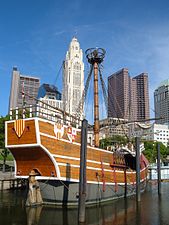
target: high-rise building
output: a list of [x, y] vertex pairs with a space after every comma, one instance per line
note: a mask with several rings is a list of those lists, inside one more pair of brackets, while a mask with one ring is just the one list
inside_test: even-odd
[[38, 97], [39, 103], [38, 101], [39, 111], [39, 116], [42, 117], [46, 118], [50, 120], [57, 121], [62, 121], [58, 119], [64, 118], [63, 117], [63, 112], [62, 114], [60, 110], [63, 110], [63, 103], [61, 99], [61, 94], [58, 90], [56, 86], [48, 84], [42, 84], [39, 89], [38, 93]]
[[115, 73], [108, 77], [108, 117], [118, 118], [129, 119], [129, 107], [131, 102], [130, 101], [129, 94], [130, 78], [128, 74], [128, 69], [123, 68], [123, 69]]
[[115, 73], [108, 77], [108, 117], [120, 118], [124, 119], [133, 120], [142, 120], [149, 119], [149, 102], [148, 81], [148, 77], [147, 73], [143, 73], [133, 78], [132, 79], [129, 75], [128, 69], [124, 68], [119, 71]]
[[[141, 73], [141, 74], [133, 78], [132, 79], [133, 86], [136, 85], [135, 89], [136, 91], [136, 98], [133, 95], [133, 108], [135, 104], [135, 108], [132, 110], [135, 112], [137, 112], [136, 119], [141, 120], [149, 119], [150, 115], [149, 106], [149, 99], [148, 78], [148, 74], [146, 73]], [[134, 99], [134, 97], [135, 98], [135, 102]]]
[[65, 111], [73, 115], [77, 114], [77, 110], [79, 105], [79, 101], [81, 100], [84, 88], [84, 70], [83, 55], [82, 50], [78, 41], [77, 38], [74, 37], [71, 42], [69, 48], [68, 52], [67, 50], [66, 58], [64, 62], [63, 75], [63, 89], [62, 96], [64, 108]]
[[43, 83], [45, 84], [43, 84], [39, 87], [38, 94], [37, 98], [39, 99], [40, 98], [50, 99], [57, 100], [61, 100], [61, 93], [60, 93], [55, 85], [47, 84]]
[[[20, 74], [20, 70], [19, 72], [16, 67], [14, 67], [12, 73], [11, 86], [9, 104], [9, 109], [12, 109], [17, 107], [20, 108], [25, 104], [25, 106], [34, 105], [36, 104], [36, 102], [35, 98], [37, 98], [38, 91], [40, 84], [40, 79], [36, 77], [28, 76], [27, 76]], [[23, 100], [23, 92], [25, 93], [24, 98]]]
[[159, 85], [159, 86], [154, 92], [154, 100], [155, 112], [155, 116], [156, 118], [160, 118], [161, 116], [161, 119], [158, 119], [156, 122], [156, 123], [161, 124], [169, 124], [169, 79], [164, 81]]

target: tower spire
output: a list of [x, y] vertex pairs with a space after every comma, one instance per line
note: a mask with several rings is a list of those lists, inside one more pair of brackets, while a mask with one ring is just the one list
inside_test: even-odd
[[81, 99], [84, 88], [84, 70], [83, 55], [82, 50], [78, 41], [76, 37], [73, 37], [70, 43], [69, 48], [69, 49], [66, 54], [66, 58], [64, 62], [63, 71], [63, 102], [65, 111], [75, 116], [77, 108], [79, 104], [80, 99]]

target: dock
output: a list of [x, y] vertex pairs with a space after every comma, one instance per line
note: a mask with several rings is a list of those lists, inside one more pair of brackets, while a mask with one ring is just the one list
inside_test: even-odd
[[[162, 164], [161, 165], [161, 179], [163, 182], [167, 181], [165, 182], [169, 181], [169, 167], [168, 165], [166, 166]], [[149, 180], [157, 180], [157, 165], [155, 164], [153, 164], [149, 166]]]
[[22, 179], [16, 178], [15, 177], [13, 172], [8, 172], [2, 173], [4, 172], [0, 171], [0, 190], [6, 190], [17, 189], [26, 187], [27, 183], [27, 181]]

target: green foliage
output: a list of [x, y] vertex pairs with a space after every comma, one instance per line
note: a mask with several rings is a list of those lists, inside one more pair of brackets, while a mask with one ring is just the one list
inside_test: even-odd
[[1, 154], [2, 157], [5, 162], [7, 158], [9, 153], [10, 153], [8, 149], [4, 148], [6, 149], [2, 149]]
[[[25, 116], [25, 118], [29, 118], [30, 116], [30, 109], [25, 108], [23, 109], [19, 108], [21, 109], [18, 109], [17, 113], [18, 119], [22, 119], [23, 117], [23, 113]], [[12, 118], [12, 119], [16, 119], [16, 109], [12, 110], [12, 116], [11, 114]]]
[[[145, 141], [144, 144], [145, 150], [143, 152], [146, 157], [149, 161], [151, 163], [152, 163], [156, 162], [157, 156], [157, 142], [147, 141]], [[105, 149], [109, 146], [111, 146], [117, 143], [117, 144], [121, 144], [126, 145], [128, 143], [128, 139], [126, 137], [122, 136], [115, 135], [115, 136], [100, 140], [100, 147]], [[160, 144], [160, 148], [161, 160], [164, 161], [169, 154], [169, 147], [164, 147], [166, 146], [161, 143]]]
[[128, 141], [128, 140], [125, 136], [115, 135], [112, 137], [111, 137], [100, 140], [100, 147], [105, 149], [109, 146], [111, 146], [117, 143], [117, 144], [121, 144], [126, 145]]
[[[153, 142], [147, 141], [144, 144], [145, 150], [143, 152], [146, 157], [149, 161], [151, 163], [152, 163], [156, 162], [157, 156], [157, 142]], [[164, 147], [166, 146], [161, 143], [160, 144], [160, 151], [161, 159], [163, 162], [166, 158], [168, 154], [169, 156], [169, 147]]]
[[9, 116], [8, 115], [5, 117], [0, 117], [0, 148], [4, 149], [5, 147], [5, 121], [9, 120]]
[[[11, 153], [10, 151], [9, 154], [7, 156], [6, 161], [13, 161], [14, 159], [12, 154]], [[3, 151], [0, 151], [0, 161], [4, 161], [4, 159], [1, 153]]]
[[0, 154], [1, 154], [2, 157], [4, 162], [5, 162], [9, 153], [9, 152], [5, 147], [5, 121], [8, 121], [9, 120], [9, 116], [8, 115], [4, 117], [0, 117], [0, 149], [2, 149]]

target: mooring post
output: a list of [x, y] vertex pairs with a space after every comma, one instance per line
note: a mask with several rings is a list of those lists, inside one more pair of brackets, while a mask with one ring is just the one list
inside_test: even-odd
[[160, 143], [157, 143], [157, 167], [158, 181], [158, 195], [161, 195], [161, 172], [160, 157]]
[[85, 222], [85, 210], [86, 192], [86, 164], [87, 146], [87, 132], [88, 122], [85, 118], [82, 122], [81, 135], [81, 144], [80, 161], [80, 169], [79, 186], [79, 199], [78, 210], [79, 208], [78, 215], [78, 221], [81, 223]]
[[140, 194], [140, 137], [136, 137], [135, 139], [136, 147], [136, 201], [139, 202], [140, 202], [141, 199]]
[[26, 202], [26, 206], [34, 206], [39, 205], [43, 203], [41, 194], [39, 184], [37, 180], [35, 179], [36, 175], [39, 175], [33, 170], [32, 170], [29, 175], [29, 189]]
[[127, 196], [127, 179], [126, 168], [124, 168], [124, 175], [125, 187], [124, 198], [128, 197]]

